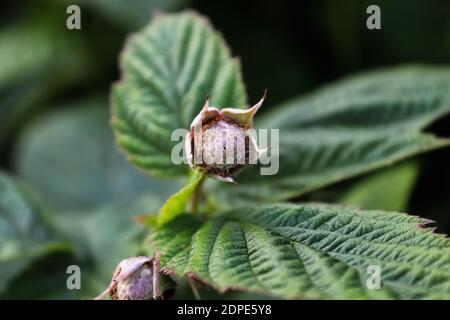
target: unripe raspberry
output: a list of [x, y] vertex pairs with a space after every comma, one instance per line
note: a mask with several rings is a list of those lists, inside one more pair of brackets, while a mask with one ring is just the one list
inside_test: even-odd
[[116, 268], [110, 286], [96, 299], [102, 299], [108, 295], [114, 300], [143, 300], [166, 299], [173, 293], [175, 286], [174, 281], [168, 276], [163, 275], [155, 269], [155, 260], [144, 256], [132, 257], [121, 261]]
[[152, 278], [153, 273], [150, 259], [146, 257], [133, 257], [120, 262], [113, 276], [113, 285], [110, 293], [113, 300], [151, 300], [153, 291]]
[[248, 132], [253, 126], [253, 117], [264, 101], [266, 96], [266, 91], [261, 100], [255, 105], [247, 110], [227, 108], [221, 110], [209, 106], [209, 99], [207, 99], [204, 106], [201, 111], [194, 119], [190, 127], [190, 130], [186, 138], [186, 143], [187, 159], [191, 168], [199, 167], [204, 172], [219, 180], [227, 182], [234, 182], [233, 175], [244, 167], [257, 159], [260, 154], [254, 139]]

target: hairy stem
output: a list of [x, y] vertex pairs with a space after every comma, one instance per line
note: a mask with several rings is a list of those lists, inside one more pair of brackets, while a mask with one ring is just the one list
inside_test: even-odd
[[197, 185], [190, 199], [189, 204], [189, 212], [193, 214], [196, 214], [198, 211], [198, 207], [199, 203], [202, 193], [202, 187], [204, 179], [205, 178], [201, 178], [200, 182]]

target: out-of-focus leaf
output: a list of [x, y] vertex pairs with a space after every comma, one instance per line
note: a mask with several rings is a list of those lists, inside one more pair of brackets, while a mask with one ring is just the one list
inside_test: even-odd
[[164, 199], [177, 190], [178, 186], [177, 182], [156, 180], [142, 175], [126, 161], [125, 157], [117, 151], [114, 141], [113, 135], [108, 123], [108, 113], [106, 99], [87, 100], [71, 105], [62, 106], [62, 110], [47, 114], [38, 119], [25, 133], [19, 143], [16, 159], [17, 172], [37, 188], [51, 207], [60, 212], [66, 212], [71, 210], [92, 208], [101, 205], [125, 202], [138, 196], [143, 193], [150, 191]]
[[49, 13], [38, 17], [28, 17], [25, 22], [5, 28], [0, 31], [0, 143], [6, 142], [10, 132], [22, 117], [33, 108], [37, 107], [46, 98], [64, 88], [78, 81], [91, 70], [85, 43], [79, 34], [67, 30], [55, 16]]
[[203, 106], [206, 95], [210, 95], [212, 105], [222, 107], [244, 107], [246, 103], [245, 91], [238, 62], [232, 58], [229, 51], [220, 35], [214, 31], [206, 20], [193, 12], [171, 15], [161, 15], [131, 39], [126, 46], [121, 58], [122, 81], [114, 86], [112, 95], [113, 113], [113, 125], [118, 143], [125, 151], [131, 162], [148, 173], [160, 176], [176, 176], [187, 174], [188, 170], [187, 166], [175, 165], [171, 158], [172, 148], [180, 141], [171, 141], [171, 134], [177, 128], [187, 128], [193, 119]]
[[[16, 170], [42, 193], [47, 202], [54, 210], [54, 216], [59, 232], [71, 241], [75, 249], [78, 264], [82, 272], [82, 289], [76, 293], [76, 297], [91, 298], [101, 292], [109, 282], [113, 271], [120, 260], [137, 254], [140, 250], [145, 228], [132, 220], [135, 215], [157, 211], [167, 197], [178, 190], [180, 184], [176, 181], [162, 181], [142, 175], [126, 161], [125, 157], [117, 150], [108, 120], [109, 116], [106, 99], [98, 98], [62, 106], [58, 110], [45, 114], [34, 122], [25, 132], [19, 143], [16, 155]], [[70, 297], [66, 291], [52, 292], [55, 297]]]
[[124, 258], [141, 254], [142, 242], [148, 229], [133, 220], [136, 215], [148, 212], [156, 212], [165, 199], [150, 193], [144, 194], [137, 198], [121, 204], [112, 204], [84, 211], [73, 211], [56, 217], [57, 226], [61, 232], [70, 239], [74, 246], [79, 260], [79, 264], [86, 277], [86, 287], [81, 290], [79, 295], [84, 298], [94, 297], [106, 288], [110, 281], [113, 272], [117, 264]]
[[[60, 241], [55, 234], [55, 230], [41, 206], [37, 200], [28, 188], [7, 175], [0, 173], [0, 295], [6, 294], [2, 291], [7, 290], [6, 295], [8, 295], [8, 286], [11, 281], [16, 279], [37, 259], [46, 257], [51, 254], [68, 254], [72, 251], [68, 245]], [[30, 290], [29, 294], [33, 294]]]
[[340, 204], [354, 205], [366, 209], [376, 209], [392, 211], [404, 211], [407, 209], [408, 201], [416, 180], [418, 172], [418, 164], [409, 162], [394, 167], [383, 170], [372, 175], [356, 183], [348, 190], [344, 194], [338, 201]]
[[348, 178], [390, 165], [401, 160], [418, 154], [449, 145], [449, 139], [441, 139], [429, 134], [423, 133], [423, 129], [437, 119], [449, 113], [450, 109], [450, 70], [446, 67], [416, 66], [408, 66], [371, 72], [341, 81], [304, 98], [291, 101], [269, 113], [258, 123], [261, 128], [279, 128], [280, 144], [278, 150], [276, 146], [269, 151], [274, 155], [279, 154], [280, 170], [276, 175], [264, 176], [260, 174], [258, 166], [253, 166], [236, 178], [238, 185], [218, 185], [228, 199], [232, 199], [234, 204], [240, 200], [250, 200], [269, 201], [292, 198]]
[[[182, 277], [188, 273], [219, 290], [238, 289], [287, 298], [375, 299], [386, 298], [448, 299], [450, 295], [450, 243], [448, 239], [422, 226], [430, 221], [405, 214], [380, 211], [363, 211], [335, 206], [311, 204], [290, 205], [281, 204], [259, 207], [235, 209], [203, 223], [190, 215], [184, 215], [163, 226], [153, 237], [155, 249], [161, 253], [162, 267]], [[370, 266], [379, 267], [381, 284], [380, 290], [371, 289], [367, 284], [372, 273], [368, 271]]]
[[[77, 264], [76, 258], [70, 250], [66, 250], [62, 247], [55, 247], [44, 256], [39, 256], [22, 271], [20, 275], [12, 280], [7, 287], [4, 293], [1, 297], [7, 299], [71, 299], [80, 298], [79, 289], [69, 289], [67, 286], [67, 279], [71, 274], [67, 272], [67, 268], [72, 265]], [[82, 288], [84, 287], [86, 282], [83, 278], [84, 275], [82, 270], [81, 276]]]

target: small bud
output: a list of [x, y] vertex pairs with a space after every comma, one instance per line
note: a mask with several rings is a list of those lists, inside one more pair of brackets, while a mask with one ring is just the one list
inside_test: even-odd
[[163, 275], [158, 271], [158, 261], [144, 256], [132, 257], [121, 261], [114, 272], [110, 286], [100, 295], [95, 299], [102, 299], [109, 294], [113, 300], [157, 300], [169, 298], [174, 291], [175, 283], [169, 276]]
[[257, 159], [261, 153], [258, 149], [254, 139], [247, 131], [253, 127], [253, 117], [261, 106], [266, 97], [266, 90], [263, 96], [257, 104], [247, 110], [229, 108], [219, 109], [209, 106], [209, 99], [207, 99], [204, 106], [201, 111], [194, 119], [190, 127], [190, 130], [186, 138], [186, 143], [187, 159], [191, 168], [199, 167], [204, 172], [219, 180], [227, 182], [234, 182], [233, 176], [244, 167]]

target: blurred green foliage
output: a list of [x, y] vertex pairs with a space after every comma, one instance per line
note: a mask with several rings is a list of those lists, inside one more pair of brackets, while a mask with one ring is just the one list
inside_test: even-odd
[[[0, 11], [0, 159], [2, 173], [0, 177], [0, 298], [89, 298], [99, 293], [108, 283], [115, 266], [121, 259], [142, 251], [143, 228], [132, 220], [136, 214], [156, 212], [165, 199], [179, 187], [179, 180], [161, 182], [138, 173], [117, 151], [108, 122], [108, 94], [111, 83], [118, 79], [118, 55], [127, 34], [140, 28], [159, 10], [172, 11], [192, 7], [210, 18], [217, 29], [221, 31], [235, 54], [240, 56], [250, 101], [256, 101], [264, 88], [269, 88], [269, 99], [261, 112], [266, 112], [278, 102], [296, 96], [321, 84], [356, 71], [409, 62], [441, 64], [450, 62], [450, 2], [443, 0], [362, 1], [342, 0], [303, 1], [299, 10], [297, 3], [285, 1], [115, 0], [81, 0], [77, 1], [30, 0], [19, 2], [4, 2]], [[450, 233], [450, 201], [447, 196], [450, 191], [449, 150], [443, 150], [408, 163], [355, 180], [343, 182], [320, 193], [303, 196], [298, 199], [328, 199], [362, 207], [406, 211], [437, 220], [438, 231]], [[382, 9], [382, 30], [370, 31], [365, 28], [366, 6], [377, 3]], [[65, 25], [68, 2], [80, 5], [82, 12], [82, 31], [69, 31]], [[83, 289], [71, 291], [66, 288], [66, 267], [71, 264], [81, 265]], [[441, 135], [450, 135], [448, 117], [428, 129]], [[179, 290], [179, 296], [192, 297], [188, 290]], [[215, 297], [208, 288], [205, 296]]]
[[357, 182], [351, 187], [346, 190], [344, 195], [339, 199], [339, 203], [351, 205], [355, 205], [361, 208], [367, 209], [406, 212], [410, 196], [416, 180], [419, 168], [415, 163], [407, 162], [375, 173]]

